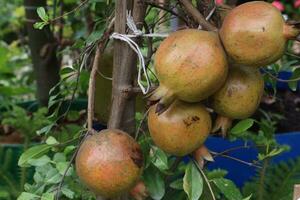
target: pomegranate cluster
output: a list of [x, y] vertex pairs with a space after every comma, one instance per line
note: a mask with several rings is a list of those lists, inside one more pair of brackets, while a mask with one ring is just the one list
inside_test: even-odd
[[[299, 34], [299, 29], [285, 22], [281, 14], [272, 4], [261, 1], [253, 1], [234, 8], [226, 15], [218, 33], [194, 29], [181, 30], [170, 34], [160, 45], [156, 53], [154, 63], [157, 76], [160, 83], [159, 87], [150, 95], [149, 100], [155, 103], [149, 110], [148, 123], [150, 134], [155, 144], [168, 153], [179, 156], [187, 155], [199, 149], [211, 132], [220, 132], [224, 137], [234, 119], [244, 119], [250, 117], [257, 109], [264, 91], [264, 81], [259, 69], [275, 62], [283, 56], [287, 40], [296, 38]], [[218, 114], [213, 126], [208, 109]]]
[[[154, 66], [160, 84], [158, 88], [150, 94], [149, 99], [153, 103], [149, 110], [148, 119], [148, 127], [153, 142], [160, 148], [171, 155], [184, 156], [191, 153], [196, 154], [203, 150], [202, 146], [210, 133], [221, 131], [224, 137], [234, 119], [244, 119], [250, 117], [257, 109], [264, 91], [264, 82], [259, 68], [274, 63], [283, 56], [287, 40], [297, 38], [299, 31], [292, 25], [286, 23], [278, 10], [270, 4], [262, 1], [255, 1], [238, 6], [227, 14], [219, 31], [215, 32], [192, 29], [181, 30], [171, 33], [160, 45], [155, 55]], [[146, 196], [145, 185], [139, 180], [143, 170], [143, 156], [140, 146], [131, 136], [120, 130], [107, 129], [87, 137], [81, 145], [76, 158], [76, 169], [80, 178], [93, 192], [106, 198], [116, 197], [131, 190], [134, 196]], [[213, 124], [211, 116], [212, 111], [219, 115]]]

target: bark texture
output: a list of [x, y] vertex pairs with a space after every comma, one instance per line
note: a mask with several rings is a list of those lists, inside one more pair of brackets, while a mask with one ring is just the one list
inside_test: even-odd
[[[109, 128], [116, 128], [121, 129], [130, 134], [133, 134], [135, 131], [135, 94], [133, 90], [135, 84], [135, 80], [137, 72], [137, 58], [135, 53], [124, 41], [114, 40], [114, 57], [113, 78], [112, 101], [112, 105], [110, 114], [109, 125], [108, 123]], [[141, 2], [137, 0], [133, 1], [132, 5], [130, 1], [121, 0], [117, 0], [116, 3], [115, 27], [115, 31], [122, 34], [126, 33], [126, 14], [127, 10], [132, 10], [133, 18], [138, 28], [141, 28], [144, 20], [145, 14], [145, 6]]]

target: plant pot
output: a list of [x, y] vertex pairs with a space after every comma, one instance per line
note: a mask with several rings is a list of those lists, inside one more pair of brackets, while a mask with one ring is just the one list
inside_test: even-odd
[[[249, 166], [231, 159], [219, 156], [215, 158], [215, 162], [211, 162], [207, 165], [209, 169], [217, 169], [219, 168], [227, 170], [228, 172], [227, 178], [231, 179], [233, 181], [241, 188], [245, 182], [250, 180], [256, 173], [256, 167], [252, 166]], [[299, 146], [300, 136], [300, 132], [290, 132], [288, 133], [276, 134], [275, 137], [278, 143], [290, 146], [290, 151], [282, 153], [272, 159], [272, 163], [277, 163], [281, 161], [286, 161], [300, 156], [300, 150]], [[207, 139], [206, 144], [207, 148], [215, 152], [220, 152], [224, 151], [228, 149], [240, 147], [246, 144], [241, 140], [233, 141], [229, 141], [220, 137], [214, 137], [212, 136]], [[250, 148], [246, 148], [238, 149], [227, 154], [228, 155], [250, 163], [254, 160], [257, 160], [258, 152], [256, 148], [252, 147]], [[251, 146], [251, 142], [246, 145]]]
[[[280, 79], [285, 80], [289, 80], [291, 78], [292, 74], [292, 72], [286, 71], [283, 71], [279, 72], [279, 73], [277, 77]], [[277, 81], [276, 86], [277, 90], [291, 90], [289, 86], [288, 87], [288, 82]], [[297, 90], [295, 91], [299, 91], [300, 87], [300, 81], [297, 81]], [[266, 84], [266, 88], [269, 89], [273, 88], [272, 87], [271, 84]]]

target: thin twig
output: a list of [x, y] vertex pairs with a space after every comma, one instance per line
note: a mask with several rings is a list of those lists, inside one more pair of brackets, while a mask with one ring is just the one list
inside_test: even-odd
[[248, 149], [251, 147], [249, 146], [237, 146], [239, 147], [235, 147], [227, 149], [221, 152], [218, 152], [218, 154], [215, 154], [214, 157], [216, 157], [220, 155], [223, 155], [236, 150], [244, 149]]
[[300, 59], [300, 56], [297, 55], [286, 51], [285, 54], [296, 58]]
[[187, 22], [185, 18], [177, 13], [171, 9], [164, 6], [162, 6], [152, 1], [145, 1], [143, 2], [153, 7], [155, 7], [168, 12], [173, 15], [178, 17], [179, 19], [183, 21], [187, 24]]
[[57, 17], [50, 20], [50, 23], [58, 20], [59, 19], [64, 18], [64, 17], [69, 15], [75, 12], [87, 3], [89, 2], [89, 0], [84, 0], [86, 1], [82, 1], [80, 4], [70, 11], [65, 13], [62, 15]]
[[195, 22], [196, 20], [198, 24], [201, 25], [202, 28], [209, 31], [217, 31], [217, 28], [211, 24], [207, 21], [205, 19], [201, 13], [196, 9], [190, 1], [191, 0], [179, 0], [185, 8], [190, 16], [194, 18]]
[[55, 199], [58, 200], [59, 200], [59, 194], [61, 190], [62, 186], [64, 182], [64, 178], [66, 177], [68, 171], [72, 165], [72, 164], [74, 161], [79, 150], [79, 148], [88, 135], [89, 131], [87, 131], [85, 135], [81, 134], [81, 136], [79, 138], [83, 136], [82, 141], [81, 139], [78, 145], [69, 162], [67, 168], [66, 168], [59, 184], [57, 188], [56, 196]]
[[144, 113], [143, 117], [140, 122], [138, 127], [137, 128], [135, 135], [135, 140], [139, 139], [138, 138], [139, 133], [141, 129], [141, 127], [148, 114], [150, 109], [149, 109]]
[[104, 33], [99, 41], [99, 43], [97, 46], [93, 64], [92, 66], [92, 70], [91, 70], [89, 82], [88, 97], [88, 107], [87, 120], [88, 130], [92, 130], [93, 121], [94, 115], [95, 87], [96, 77], [98, 68], [100, 63], [99, 62], [102, 54], [105, 48], [105, 45], [108, 40], [110, 35], [113, 30], [114, 20], [111, 20], [110, 24], [108, 25], [107, 29]]
[[255, 165], [257, 164], [252, 163], [239, 159], [235, 157], [230, 156], [225, 154], [221, 154], [216, 152], [210, 151], [211, 154], [215, 155], [217, 154], [219, 156], [233, 160], [249, 166], [260, 168], [263, 168], [259, 165]]
[[299, 81], [300, 79], [300, 77], [294, 79], [284, 80], [286, 79], [281, 79], [275, 76], [271, 73], [264, 69], [262, 69], [262, 71], [272, 78], [273, 79], [274, 79], [280, 82], [288, 82], [286, 83], [291, 82]]
[[210, 190], [211, 196], [213, 200], [216, 200], [216, 198], [215, 198], [213, 190], [211, 186], [207, 177], [202, 169], [194, 158], [190, 157], [195, 165], [196, 165], [197, 168], [203, 177], [208, 186], [209, 190]]

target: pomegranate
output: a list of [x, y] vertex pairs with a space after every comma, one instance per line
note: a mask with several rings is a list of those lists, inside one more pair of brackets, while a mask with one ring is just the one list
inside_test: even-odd
[[217, 120], [213, 131], [215, 131], [221, 127], [223, 134], [231, 125], [231, 119], [243, 119], [251, 116], [256, 110], [260, 103], [260, 101], [264, 91], [264, 81], [258, 69], [249, 67], [230, 67], [228, 77], [223, 87], [212, 96], [212, 104], [213, 108], [220, 116]]
[[140, 146], [136, 143], [134, 139], [124, 132], [120, 130], [112, 129], [107, 129], [91, 136], [88, 136], [81, 146], [76, 157], [76, 170], [79, 177], [95, 194], [100, 195], [106, 198], [116, 197], [130, 190], [139, 181], [143, 166], [143, 158]]
[[158, 109], [162, 108], [162, 104], [165, 108], [176, 99], [188, 102], [198, 102], [206, 98], [219, 89], [226, 80], [227, 72], [227, 63], [226, 56], [217, 34], [213, 32], [204, 31], [193, 29], [185, 29], [170, 34], [160, 45], [155, 55], [154, 65], [160, 84], [159, 88], [155, 90], [150, 97], [150, 101], [159, 101]]
[[147, 189], [143, 181], [140, 181], [131, 189], [130, 194], [133, 198], [133, 199], [138, 200], [143, 200], [147, 198], [149, 196], [148, 193]]
[[198, 103], [188, 103], [176, 100], [165, 112], [159, 115], [155, 113], [156, 105], [150, 107], [148, 119], [148, 125], [151, 137], [156, 145], [166, 152], [178, 156], [183, 156], [188, 154], [192, 152], [201, 146], [209, 135], [211, 128], [211, 119], [209, 114], [205, 107]]
[[282, 56], [285, 50], [285, 45], [288, 39], [293, 39], [297, 37], [299, 33], [298, 29], [292, 25], [286, 24], [279, 10], [269, 3], [261, 1], [253, 1], [241, 5], [233, 9], [229, 13], [225, 18], [219, 33], [221, 40], [230, 59], [234, 64], [256, 67], [261, 67], [275, 62]]

